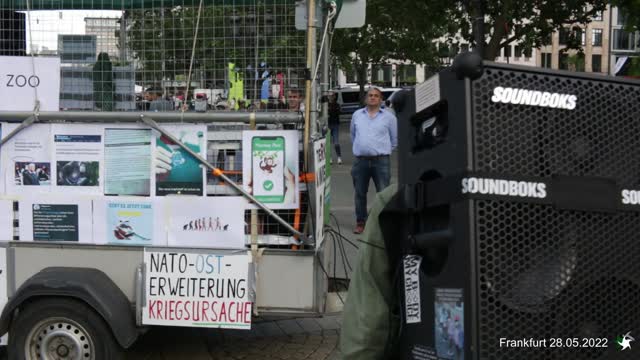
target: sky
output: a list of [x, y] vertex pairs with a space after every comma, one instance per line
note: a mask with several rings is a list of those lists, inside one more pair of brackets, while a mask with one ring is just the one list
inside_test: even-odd
[[[120, 18], [122, 11], [88, 10], [63, 10], [61, 11], [32, 11], [27, 16], [27, 49], [34, 47], [41, 50], [43, 46], [51, 50], [57, 50], [57, 44], [58, 34], [85, 34], [85, 17], [99, 17]], [[33, 42], [30, 46], [31, 36], [33, 36]]]

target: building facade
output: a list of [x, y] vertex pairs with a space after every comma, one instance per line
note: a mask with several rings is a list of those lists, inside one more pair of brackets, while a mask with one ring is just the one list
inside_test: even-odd
[[101, 18], [85, 17], [85, 34], [96, 36], [96, 49], [97, 53], [107, 53], [112, 61], [121, 59], [121, 54], [118, 37], [115, 36], [120, 29], [119, 18]]
[[[563, 70], [582, 71], [604, 74], [608, 74], [610, 70], [610, 61], [609, 57], [610, 41], [609, 28], [610, 30], [611, 10], [609, 6], [607, 9], [597, 14], [590, 23], [585, 26], [577, 24], [572, 25], [568, 25], [559, 31], [555, 32], [548, 41], [548, 44], [540, 48], [539, 54], [536, 65], [540, 67]], [[574, 49], [567, 49], [567, 45], [572, 37], [580, 41], [582, 48], [582, 52]]]

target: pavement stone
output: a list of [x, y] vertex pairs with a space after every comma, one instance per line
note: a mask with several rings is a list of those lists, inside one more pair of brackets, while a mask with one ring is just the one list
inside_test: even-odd
[[154, 327], [139, 339], [138, 343], [127, 354], [127, 360], [170, 360], [174, 359], [215, 360], [260, 360], [264, 359], [283, 360], [340, 360], [340, 353], [338, 348], [339, 338], [339, 323], [337, 319], [341, 315], [333, 315], [322, 318], [303, 318], [261, 322], [254, 324], [251, 331], [208, 329]]

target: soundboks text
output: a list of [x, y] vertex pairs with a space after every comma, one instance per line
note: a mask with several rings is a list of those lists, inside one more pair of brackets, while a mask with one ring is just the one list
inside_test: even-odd
[[495, 103], [509, 103], [517, 105], [526, 105], [553, 108], [572, 110], [575, 109], [577, 102], [577, 96], [568, 94], [553, 93], [515, 88], [498, 86], [494, 88], [491, 101]]
[[538, 198], [542, 199], [547, 197], [546, 183], [534, 182], [485, 178], [470, 177], [468, 178], [463, 178], [461, 183], [463, 194], [472, 194], [495, 195], [518, 197]]

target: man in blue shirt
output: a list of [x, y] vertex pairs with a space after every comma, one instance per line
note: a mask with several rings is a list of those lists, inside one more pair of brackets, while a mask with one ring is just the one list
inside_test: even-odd
[[377, 192], [381, 191], [390, 184], [390, 155], [397, 145], [397, 120], [394, 114], [382, 108], [382, 93], [380, 89], [373, 87], [367, 92], [366, 101], [366, 107], [358, 110], [353, 114], [350, 129], [351, 138], [355, 160], [351, 171], [355, 192], [356, 226], [353, 233], [360, 234], [364, 231], [364, 227], [367, 217], [367, 195], [370, 179], [373, 179]]

